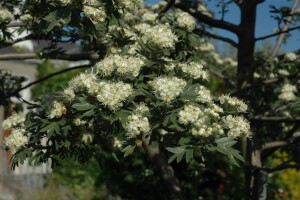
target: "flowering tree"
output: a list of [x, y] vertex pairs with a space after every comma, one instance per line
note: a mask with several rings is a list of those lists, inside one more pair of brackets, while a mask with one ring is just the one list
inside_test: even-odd
[[[184, 160], [188, 163], [192, 160], [201, 163], [206, 152], [217, 151], [227, 155], [231, 163], [237, 165], [236, 159], [243, 161], [243, 157], [233, 147], [239, 137], [246, 138], [250, 135], [249, 122], [241, 115], [248, 112], [244, 102], [227, 94], [213, 95], [207, 87], [210, 79], [208, 69], [229, 84], [235, 83], [222, 74], [211, 69], [212, 64], [224, 68], [234, 65], [230, 60], [222, 61], [217, 54], [210, 52], [209, 46], [202, 38], [202, 33], [227, 42], [238, 48], [238, 60], [235, 95], [245, 98], [251, 107], [248, 116], [253, 122], [253, 134], [246, 144], [246, 185], [250, 192], [248, 198], [257, 199], [264, 191], [264, 173], [277, 170], [262, 166], [263, 156], [271, 155], [274, 149], [296, 143], [294, 132], [298, 129], [297, 125], [286, 131], [283, 122], [294, 124], [298, 113], [297, 87], [292, 85], [298, 75], [297, 67], [299, 63], [295, 54], [288, 54], [274, 61], [263, 63], [260, 59], [254, 60], [254, 45], [259, 39], [254, 36], [256, 8], [262, 1], [228, 1], [239, 6], [241, 10], [241, 24], [237, 25], [221, 20], [213, 19], [211, 13], [203, 7], [203, 3], [172, 1], [165, 5], [142, 7], [142, 1], [108, 1], [86, 0], [69, 1], [65, 0], [19, 2], [3, 1], [2, 5], [0, 23], [2, 47], [27, 39], [49, 39], [53, 44], [37, 54], [9, 55], [0, 56], [3, 59], [49, 58], [71, 60], [89, 59], [95, 62], [88, 70], [73, 79], [65, 90], [55, 95], [45, 96], [35, 103], [31, 112], [24, 119], [14, 114], [3, 123], [3, 128], [12, 130], [12, 134], [5, 139], [6, 146], [17, 149], [12, 159], [13, 167], [29, 158], [31, 163], [38, 164], [51, 160], [53, 166], [59, 165], [60, 160], [69, 157], [86, 164], [92, 157], [100, 158], [109, 155], [117, 160], [120, 150], [127, 156], [143, 150], [156, 168], [168, 192], [170, 199], [185, 199], [181, 186], [170, 163]], [[60, 49], [55, 48], [57, 42], [80, 42], [88, 51], [81, 54], [67, 55]], [[238, 44], [230, 39], [214, 35], [206, 31], [206, 25], [229, 30], [239, 37]], [[18, 27], [18, 31], [31, 31], [28, 35], [16, 41], [11, 41], [12, 33], [6, 30], [10, 27]], [[266, 130], [273, 130], [275, 126], [268, 123], [273, 121], [280, 122], [276, 124], [276, 129], [283, 131], [279, 135], [270, 137]], [[20, 13], [12, 15], [13, 5], [21, 6]], [[295, 166], [289, 163], [283, 163], [278, 169]], [[17, 91], [3, 95], [8, 97], [16, 95]], [[288, 27], [275, 35], [289, 31]], [[283, 17], [295, 16], [292, 9], [289, 15]], [[284, 81], [280, 86], [273, 84]], [[259, 132], [264, 137], [257, 137]], [[41, 142], [47, 138], [46, 144]], [[14, 19], [20, 21], [10, 22]], [[254, 186], [249, 184], [254, 181]], [[278, 14], [284, 15], [278, 10]], [[272, 75], [271, 79], [265, 80]]]

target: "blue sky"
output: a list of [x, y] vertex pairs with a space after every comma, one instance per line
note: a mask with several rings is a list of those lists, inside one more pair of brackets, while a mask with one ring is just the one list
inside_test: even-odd
[[[291, 7], [294, 1], [282, 0], [267, 0], [258, 6], [257, 11], [256, 33], [256, 37], [259, 37], [267, 35], [272, 34], [274, 29], [277, 27], [277, 22], [271, 18], [270, 12], [270, 5], [275, 5], [276, 7], [285, 6]], [[287, 45], [281, 45], [281, 50], [284, 52], [293, 51], [299, 49], [300, 45], [300, 34], [298, 30], [296, 30], [291, 32], [292, 36], [288, 41]], [[239, 24], [239, 17], [240, 13], [238, 7], [232, 4], [230, 7], [229, 11], [225, 16], [225, 20], [229, 21], [235, 24]], [[218, 29], [214, 29], [214, 33], [215, 32], [224, 36], [229, 37], [237, 41], [237, 39], [235, 35], [229, 32], [222, 30]], [[160, 2], [160, 0], [145, 0], [145, 4], [151, 4]], [[209, 8], [217, 13], [216, 9], [213, 3], [217, 1], [210, 1], [213, 2], [209, 4]], [[274, 44], [276, 40], [276, 37], [274, 37], [268, 41], [270, 41]], [[257, 42], [257, 46], [261, 46], [261, 42]], [[216, 15], [216, 17], [217, 18], [220, 16]]]

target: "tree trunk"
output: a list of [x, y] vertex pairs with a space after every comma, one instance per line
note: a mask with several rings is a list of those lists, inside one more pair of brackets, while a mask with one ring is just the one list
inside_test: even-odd
[[[246, 86], [251, 86], [253, 83], [253, 76], [255, 69], [254, 51], [255, 49], [255, 34], [256, 12], [257, 3], [253, 0], [244, 0], [241, 5], [241, 13], [240, 32], [238, 35], [239, 42], [238, 43], [238, 52], [237, 85], [237, 90], [239, 90]], [[246, 200], [262, 200], [266, 198], [266, 184], [265, 175], [260, 171], [254, 169], [252, 166], [261, 167], [261, 160], [260, 151], [258, 145], [258, 139], [257, 134], [255, 131], [255, 124], [252, 124], [253, 131], [252, 132], [252, 140], [248, 139], [246, 149], [246, 163], [244, 172], [245, 174], [245, 184]], [[249, 103], [250, 107], [255, 109], [254, 101], [254, 93], [250, 91], [242, 96], [241, 97]], [[255, 110], [253, 111], [255, 115]]]
[[145, 150], [150, 160], [153, 165], [154, 169], [158, 171], [162, 180], [167, 191], [168, 196], [170, 200], [184, 200], [186, 199], [181, 189], [179, 181], [177, 178], [171, 165], [169, 165], [166, 158], [161, 151], [160, 151], [158, 146], [154, 148], [149, 146], [149, 141], [146, 140], [148, 139], [143, 139], [143, 147]]

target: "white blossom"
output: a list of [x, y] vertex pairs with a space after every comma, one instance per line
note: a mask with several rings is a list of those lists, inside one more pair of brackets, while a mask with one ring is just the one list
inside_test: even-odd
[[246, 104], [242, 101], [235, 97], [231, 97], [228, 95], [221, 95], [223, 96], [219, 97], [220, 103], [224, 105], [224, 108], [230, 111], [233, 111], [231, 110], [238, 112], [246, 112], [248, 108], [247, 104]]
[[195, 62], [191, 62], [189, 63], [182, 63], [178, 64], [178, 66], [183, 72], [191, 77], [191, 78], [196, 79], [200, 79], [200, 78], [204, 80], [208, 80], [209, 78], [208, 72], [207, 71], [203, 69], [203, 65], [199, 63]]
[[66, 114], [67, 110], [65, 106], [62, 102], [54, 101], [51, 109], [48, 113], [48, 116], [47, 116], [49, 119], [58, 118], [65, 114]]
[[116, 137], [114, 137], [113, 147], [120, 149], [122, 146], [123, 145], [121, 140], [120, 140]]
[[64, 95], [65, 95], [67, 100], [70, 101], [72, 101], [75, 97], [75, 93], [72, 87], [67, 87], [69, 88], [64, 89]]
[[285, 54], [284, 58], [289, 61], [295, 61], [297, 58], [297, 54], [296, 54], [292, 52]]
[[86, 17], [90, 18], [94, 23], [104, 22], [106, 18], [106, 15], [105, 8], [100, 6], [98, 7], [87, 6], [83, 6], [83, 11]]
[[147, 116], [150, 112], [148, 105], [147, 107], [145, 103], [139, 103], [134, 110], [135, 113], [138, 114], [139, 114], [143, 116]]
[[110, 55], [95, 65], [98, 74], [99, 74], [103, 76], [110, 76], [115, 69], [117, 73], [121, 75], [126, 74], [131, 74], [135, 77], [139, 75], [141, 69], [144, 64], [144, 62], [142, 58], [141, 57], [133, 56]]
[[2, 124], [3, 129], [7, 130], [8, 129], [14, 128], [22, 125], [25, 120], [25, 118], [17, 114], [12, 114], [9, 118], [5, 119]]
[[281, 87], [281, 92], [279, 96], [279, 99], [286, 101], [292, 101], [296, 99], [296, 95], [294, 94], [298, 91], [297, 90], [296, 86], [292, 85], [287, 83], [288, 84], [283, 85], [282, 89]]
[[196, 100], [197, 102], [206, 103], [210, 103], [212, 102], [212, 98], [211, 93], [208, 89], [203, 86], [199, 86], [196, 90], [197, 94]]
[[187, 30], [191, 32], [192, 31], [194, 30], [196, 26], [196, 22], [195, 18], [191, 16], [191, 15], [186, 12], [184, 12], [180, 10], [176, 10], [176, 11], [175, 15], [178, 26]]
[[171, 102], [173, 100], [178, 96], [179, 96], [183, 89], [186, 85], [186, 81], [182, 79], [175, 77], [159, 77], [157, 78], [156, 78], [152, 81], [149, 82], [150, 86], [154, 89], [154, 92], [158, 95], [160, 99], [167, 102]]
[[157, 13], [147, 12], [143, 14], [142, 19], [145, 21], [153, 22], [154, 21], [158, 18], [158, 14]]
[[92, 143], [94, 137], [95, 136], [90, 133], [83, 133], [82, 136], [81, 141], [85, 144], [87, 145], [88, 144]]
[[125, 128], [126, 132], [127, 132], [127, 136], [131, 137], [135, 137], [143, 133], [149, 133], [151, 129], [150, 130], [150, 125], [147, 117], [143, 117], [142, 115], [138, 114], [133, 114], [127, 117], [128, 120], [124, 128]]
[[73, 2], [70, 0], [60, 0], [60, 3], [64, 6], [71, 4]]
[[187, 104], [188, 105], [184, 105], [183, 111], [182, 109], [178, 114], [179, 119], [179, 123], [186, 125], [191, 123], [195, 123], [201, 115], [202, 117], [204, 113], [200, 108], [193, 105]]
[[97, 96], [96, 96], [98, 100], [99, 101], [110, 109], [112, 110], [116, 110], [122, 106], [123, 104], [122, 102], [126, 100], [133, 92], [133, 90], [132, 86], [121, 81], [119, 82], [115, 82], [101, 81], [99, 84], [99, 88], [100, 88]]
[[25, 14], [20, 16], [20, 20], [24, 23], [27, 23], [32, 21], [33, 19], [31, 15], [29, 14]]
[[13, 14], [7, 9], [5, 8], [1, 8], [0, 6], [0, 22], [5, 22], [7, 23], [13, 20], [14, 18]]
[[228, 135], [235, 138], [237, 137], [244, 136], [249, 136], [250, 132], [250, 126], [248, 121], [243, 117], [239, 116], [235, 117], [231, 115], [227, 115], [229, 116], [224, 116], [222, 119], [224, 124], [228, 129]]
[[175, 46], [175, 44], [178, 40], [177, 36], [174, 34], [169, 26], [161, 24], [157, 24], [159, 25], [151, 26], [149, 28], [141, 29], [142, 37], [142, 41], [145, 43], [149, 43], [161, 49], [164, 48], [173, 49]]
[[25, 145], [27, 141], [27, 137], [25, 136], [26, 130], [21, 128], [16, 128], [18, 129], [13, 129], [10, 135], [5, 137], [4, 140], [4, 144], [8, 147], [14, 149], [18, 148]]

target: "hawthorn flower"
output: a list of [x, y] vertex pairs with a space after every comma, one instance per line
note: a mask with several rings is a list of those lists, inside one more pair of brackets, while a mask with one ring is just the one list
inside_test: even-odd
[[203, 116], [204, 113], [203, 112], [200, 108], [193, 105], [187, 104], [188, 105], [184, 105], [183, 111], [182, 109], [178, 114], [179, 119], [179, 123], [186, 125], [191, 123], [195, 123], [197, 119], [198, 121], [199, 116]]
[[3, 129], [7, 130], [8, 129], [14, 128], [22, 125], [22, 124], [25, 120], [25, 118], [17, 114], [14, 114], [12, 115], [8, 118], [3, 121], [2, 125]]
[[142, 57], [130, 56], [110, 55], [103, 60], [99, 62], [95, 65], [98, 74], [99, 74], [103, 76], [110, 76], [115, 69], [118, 74], [124, 75], [122, 74], [131, 74], [136, 77], [137, 76], [138, 76], [141, 69], [144, 64]]
[[223, 96], [219, 97], [220, 103], [226, 107], [224, 108], [230, 111], [232, 110], [238, 112], [246, 112], [248, 108], [247, 104], [246, 104], [242, 101], [235, 97], [231, 97], [228, 95], [221, 95]]
[[124, 8], [131, 11], [135, 11], [139, 9], [143, 4], [143, 0], [120, 0], [118, 1], [120, 8]]
[[123, 101], [127, 98], [133, 93], [133, 89], [132, 86], [121, 81], [119, 82], [113, 82], [103, 81], [99, 83], [99, 87], [100, 89], [97, 96], [98, 101], [112, 110], [116, 110], [123, 105]]
[[212, 98], [211, 93], [208, 89], [203, 86], [199, 86], [196, 90], [197, 94], [196, 100], [197, 102], [206, 103], [210, 103], [212, 102]]
[[70, 0], [60, 0], [60, 3], [64, 6], [71, 4], [73, 2]]
[[204, 80], [208, 80], [209, 76], [207, 71], [205, 70], [203, 70], [203, 65], [199, 63], [193, 62], [191, 62], [187, 64], [185, 63], [178, 64], [178, 66], [183, 72], [184, 73], [190, 76], [191, 78], [196, 79], [200, 79], [200, 78]]
[[48, 116], [47, 116], [49, 119], [58, 118], [65, 114], [66, 114], [67, 110], [65, 106], [62, 102], [54, 101], [52, 107], [52, 109], [48, 112]]
[[298, 91], [297, 90], [296, 86], [292, 85], [287, 83], [288, 84], [283, 85], [282, 89], [281, 87], [281, 92], [279, 96], [279, 99], [286, 101], [292, 101], [296, 99], [296, 95], [294, 94]]
[[113, 147], [120, 149], [122, 146], [123, 145], [121, 140], [120, 140], [116, 137], [114, 137]]
[[143, 133], [149, 133], [151, 129], [150, 130], [150, 125], [147, 117], [143, 117], [142, 115], [138, 114], [133, 114], [127, 117], [128, 120], [124, 128], [125, 128], [126, 132], [127, 132], [127, 136], [131, 137], [135, 137]]
[[134, 110], [134, 112], [137, 114], [141, 114], [139, 115], [145, 116], [149, 114], [150, 113], [149, 108], [149, 107], [144, 104], [146, 103], [142, 103], [138, 104]]
[[152, 44], [157, 47], [161, 49], [162, 48], [173, 49], [175, 46], [175, 44], [178, 40], [177, 36], [174, 34], [169, 26], [161, 24], [157, 25], [144, 29], [141, 30], [142, 36], [142, 40], [144, 43], [148, 43]]
[[295, 61], [297, 58], [297, 54], [296, 54], [292, 52], [285, 54], [284, 58], [289, 61]]
[[92, 143], [94, 137], [95, 136], [90, 133], [83, 133], [81, 139], [82, 142], [87, 145], [88, 144]]
[[186, 81], [182, 79], [175, 77], [159, 77], [157, 78], [156, 78], [152, 81], [149, 82], [150, 86], [154, 89], [154, 92], [158, 95], [160, 99], [169, 103], [170, 102], [180, 95], [180, 94], [183, 90], [183, 89], [186, 85]]
[[26, 130], [22, 128], [15, 128], [17, 129], [12, 129], [12, 131], [10, 135], [4, 138], [4, 144], [8, 147], [14, 149], [18, 148], [25, 145], [27, 141], [27, 137], [25, 136]]
[[239, 116], [235, 117], [231, 115], [227, 115], [229, 116], [224, 116], [222, 119], [225, 126], [228, 130], [228, 135], [234, 137], [234, 138], [242, 136], [248, 136], [250, 133], [250, 126], [248, 121], [243, 117]]
[[94, 23], [104, 22], [106, 18], [106, 14], [105, 9], [104, 7], [100, 7], [100, 6], [96, 8], [97, 7], [87, 6], [83, 6], [83, 11], [86, 17], [90, 18]]
[[147, 12], [143, 14], [142, 19], [145, 21], [153, 22], [154, 21], [158, 18], [158, 14], [150, 12]]
[[7, 23], [13, 20], [14, 18], [13, 14], [7, 9], [5, 8], [1, 8], [0, 6], [0, 23], [3, 22]]
[[65, 95], [67, 100], [70, 101], [72, 101], [75, 97], [75, 93], [72, 87], [67, 87], [69, 88], [64, 89], [64, 95]]
[[33, 19], [31, 15], [29, 14], [23, 14], [25, 15], [21, 15], [20, 18], [21, 22], [26, 23], [31, 22]]
[[189, 14], [180, 10], [176, 10], [176, 11], [175, 15], [178, 26], [187, 30], [190, 32], [194, 30], [196, 26], [196, 21], [194, 17], [193, 17]]

